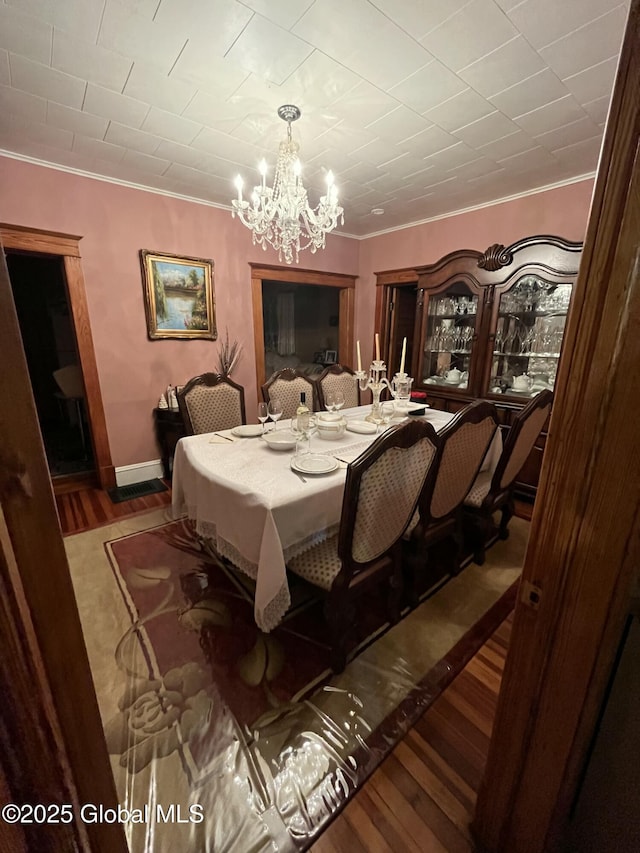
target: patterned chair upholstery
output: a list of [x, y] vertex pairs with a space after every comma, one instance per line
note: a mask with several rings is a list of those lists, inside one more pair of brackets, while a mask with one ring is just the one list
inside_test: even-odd
[[306, 392], [306, 404], [310, 411], [317, 411], [317, 394], [315, 381], [302, 372], [291, 368], [286, 368], [273, 374], [270, 378], [262, 387], [263, 400], [268, 403], [272, 398], [276, 398], [281, 402], [283, 409], [282, 419], [286, 419], [294, 417], [300, 402], [300, 392]]
[[[514, 511], [513, 492], [516, 478], [526, 461], [550, 413], [554, 394], [548, 390], [544, 390], [531, 400], [515, 417], [504, 445], [500, 459], [494, 472], [482, 472], [477, 476], [464, 500], [464, 518], [474, 543], [474, 561], [480, 565], [484, 563], [486, 547], [497, 538], [508, 539], [508, 525]], [[493, 514], [500, 510], [502, 515], [496, 536], [493, 523]]]
[[354, 371], [343, 365], [335, 364], [326, 368], [317, 379], [318, 401], [319, 409], [326, 409], [325, 396], [328, 392], [342, 391], [345, 399], [344, 408], [356, 407], [360, 405], [360, 389]]
[[332, 652], [331, 663], [335, 672], [340, 672], [345, 667], [347, 632], [352, 622], [351, 599], [372, 585], [386, 581], [389, 585], [389, 613], [392, 623], [398, 620], [402, 585], [401, 538], [412, 517], [438, 451], [439, 439], [431, 424], [423, 421], [413, 421], [387, 430], [357, 459], [348, 466], [339, 533], [289, 561], [288, 569], [316, 586], [326, 595], [325, 616], [329, 626]]
[[437, 543], [449, 538], [453, 539], [453, 546], [448, 552], [451, 574], [457, 574], [462, 560], [463, 535], [462, 526], [463, 503], [480, 470], [483, 461], [498, 429], [498, 419], [494, 405], [484, 401], [476, 401], [460, 412], [439, 435], [441, 443], [432, 491], [423, 493], [418, 509], [404, 536], [406, 557], [405, 566], [408, 577], [408, 587], [411, 604], [415, 606], [418, 602], [420, 587], [424, 585], [429, 550]]
[[246, 422], [245, 414], [244, 389], [227, 377], [214, 373], [206, 373], [189, 380], [177, 393], [178, 403], [187, 434], [200, 434], [232, 428]]

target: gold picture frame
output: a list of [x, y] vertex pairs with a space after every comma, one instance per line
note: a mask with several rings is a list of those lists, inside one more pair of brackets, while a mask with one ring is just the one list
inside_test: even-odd
[[203, 259], [144, 250], [140, 250], [148, 336], [151, 340], [166, 339], [200, 339], [217, 340], [217, 334], [213, 280], [213, 260]]

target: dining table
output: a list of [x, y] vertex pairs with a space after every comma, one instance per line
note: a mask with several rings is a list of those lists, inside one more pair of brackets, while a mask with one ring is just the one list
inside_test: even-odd
[[[254, 615], [257, 626], [264, 632], [272, 631], [280, 622], [291, 603], [286, 566], [291, 558], [337, 533], [340, 522], [347, 467], [376, 439], [384, 427], [370, 434], [349, 431], [358, 428], [372, 409], [370, 405], [343, 410], [348, 427], [343, 436], [329, 440], [312, 433], [310, 452], [327, 457], [334, 470], [322, 474], [302, 473], [293, 469], [294, 449], [274, 449], [259, 435], [241, 437], [232, 429], [180, 438], [175, 449], [172, 488], [172, 514], [174, 518], [187, 516], [194, 524], [197, 534], [207, 539], [217, 553], [255, 581]], [[498, 429], [483, 462], [482, 470], [495, 470], [502, 448], [501, 433]], [[442, 430], [455, 415], [426, 407], [421, 417], [431, 422], [437, 431]], [[286, 431], [291, 423], [286, 420], [276, 424], [278, 431]]]

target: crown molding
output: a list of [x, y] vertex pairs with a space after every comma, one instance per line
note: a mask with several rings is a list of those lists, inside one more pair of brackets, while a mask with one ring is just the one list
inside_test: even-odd
[[[334, 230], [331, 234], [354, 240], [361, 241], [472, 212], [585, 181], [595, 178], [595, 171], [554, 183], [540, 186], [518, 193], [415, 221], [362, 235], [357, 235], [346, 232]], [[21, 161], [67, 173], [128, 188], [231, 212], [231, 206], [205, 200], [191, 196], [160, 189], [67, 166], [54, 163], [14, 152], [0, 149], [0, 156]]]

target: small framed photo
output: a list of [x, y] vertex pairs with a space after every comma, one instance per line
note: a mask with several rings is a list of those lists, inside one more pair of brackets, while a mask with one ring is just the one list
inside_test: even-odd
[[332, 364], [336, 363], [337, 359], [337, 351], [327, 350], [325, 353], [324, 361], [328, 364]]
[[151, 340], [172, 338], [176, 339], [202, 339], [215, 340], [217, 335], [213, 286], [213, 262], [209, 260], [141, 250], [140, 255], [141, 261], [148, 335]]
[[325, 351], [315, 351], [314, 354], [313, 359], [313, 363], [320, 364], [324, 363], [324, 359]]

